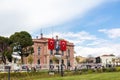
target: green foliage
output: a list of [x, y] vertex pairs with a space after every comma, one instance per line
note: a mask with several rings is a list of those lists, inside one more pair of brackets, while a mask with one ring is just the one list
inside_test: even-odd
[[116, 71], [120, 71], [120, 67], [116, 67]]
[[58, 59], [54, 56], [52, 59], [54, 62], [58, 64], [59, 63], [59, 59]]
[[103, 68], [103, 72], [115, 72], [116, 70], [117, 69], [113, 67], [111, 68]]
[[13, 47], [16, 42], [16, 44], [21, 46], [21, 55], [20, 53], [21, 57], [22, 61], [21, 59], [22, 63], [25, 63], [23, 62], [23, 57], [26, 57], [30, 54], [34, 52], [32, 47], [31, 47], [33, 44], [32, 38], [30, 34], [29, 33], [25, 31], [20, 31], [22, 32], [17, 32], [10, 36], [10, 40], [14, 43], [12, 45]]
[[[70, 74], [69, 72], [69, 75], [64, 75], [64, 77], [61, 77], [60, 74], [50, 75], [49, 76], [48, 72], [28, 72], [30, 73], [26, 72], [21, 72], [13, 73], [13, 72], [10, 74], [11, 78], [10, 80], [120, 80], [120, 76], [119, 78], [120, 72], [115, 72], [101, 73], [100, 74], [98, 73], [86, 74], [78, 75]], [[9, 80], [7, 79], [8, 73], [0, 73], [0, 80]]]
[[0, 54], [2, 57], [3, 64], [4, 62], [6, 65], [6, 56], [10, 62], [12, 57], [11, 56], [11, 51], [10, 44], [12, 43], [10, 39], [5, 37], [0, 36]]
[[75, 59], [77, 62], [78, 64], [80, 60], [80, 58], [79, 57], [75, 57]]
[[31, 64], [32, 64], [33, 60], [33, 59], [32, 55], [29, 55], [28, 58], [28, 63]]
[[6, 50], [4, 53], [4, 54], [7, 58], [9, 62], [12, 62], [12, 55], [11, 57], [12, 51], [10, 50]]
[[95, 70], [95, 72], [100, 73], [102, 73], [104, 71], [100, 68], [99, 68]]
[[16, 42], [20, 43], [21, 47], [22, 45], [22, 48], [30, 46], [33, 44], [31, 35], [27, 32], [25, 31], [20, 31], [22, 32], [17, 32], [14, 34], [10, 36], [11, 41], [13, 41], [13, 43], [18, 43]]

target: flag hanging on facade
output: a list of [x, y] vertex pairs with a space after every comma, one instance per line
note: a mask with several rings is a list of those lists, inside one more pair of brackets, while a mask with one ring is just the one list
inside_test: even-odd
[[55, 43], [54, 45], [55, 41], [54, 39], [48, 39], [48, 49], [53, 50], [54, 48]]
[[65, 40], [61, 40], [60, 43], [60, 50], [62, 51], [66, 51], [66, 46], [67, 42]]

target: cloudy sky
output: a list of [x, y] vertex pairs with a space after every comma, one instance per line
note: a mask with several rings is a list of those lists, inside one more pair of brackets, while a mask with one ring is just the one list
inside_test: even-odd
[[105, 54], [115, 54], [116, 56], [120, 55], [120, 0], [0, 0], [0, 36], [5, 36], [9, 37], [12, 34], [19, 31], [27, 31], [31, 34], [34, 39], [36, 37], [34, 36], [39, 36], [41, 32], [41, 30], [45, 37], [54, 37], [58, 34], [59, 38], [63, 38], [69, 41], [74, 43], [75, 47], [75, 50], [76, 54], [74, 55], [86, 56], [90, 55], [95, 56], [99, 56]]

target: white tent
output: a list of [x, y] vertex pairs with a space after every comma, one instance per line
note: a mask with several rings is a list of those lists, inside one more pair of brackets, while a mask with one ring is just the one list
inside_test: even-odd
[[21, 56], [17, 53], [19, 52], [13, 52], [12, 57], [14, 58], [21, 59]]

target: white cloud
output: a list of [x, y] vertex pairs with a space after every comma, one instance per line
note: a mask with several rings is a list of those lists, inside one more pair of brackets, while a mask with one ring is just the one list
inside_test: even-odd
[[87, 57], [89, 55], [91, 55], [95, 57], [100, 56], [104, 54], [112, 54], [116, 55], [116, 56], [120, 54], [119, 48], [120, 46], [120, 44], [110, 44], [106, 46], [105, 45], [100, 47], [97, 47], [97, 46], [93, 48], [94, 47], [88, 47], [80, 46], [76, 46], [75, 51], [78, 51], [76, 53], [78, 54], [75, 54], [76, 56], [79, 55]]
[[112, 29], [108, 29], [110, 30], [104, 29], [98, 30], [101, 32], [103, 32], [109, 36], [107, 37], [114, 38], [120, 38], [120, 28], [116, 28]]
[[[54, 34], [53, 37], [55, 38], [56, 35], [60, 36], [58, 37], [60, 38], [67, 39], [69, 41], [74, 43], [75, 44], [79, 44], [85, 42], [83, 41], [87, 41], [96, 40], [96, 37], [92, 35], [91, 36], [88, 32], [82, 31], [80, 32], [75, 33], [73, 32], [67, 32], [63, 33], [57, 32], [52, 33]], [[50, 35], [45, 35], [45, 37], [52, 37], [52, 34], [48, 34]]]
[[0, 34], [3, 35], [7, 36], [16, 31], [25, 30], [29, 31], [30, 32], [36, 30], [34, 29], [39, 29], [41, 27], [48, 27], [48, 26], [60, 24], [68, 21], [76, 17], [82, 17], [85, 13], [104, 2], [104, 0], [1, 0], [0, 3], [0, 18], [1, 16], [0, 21], [1, 26], [2, 26], [0, 30]]
[[[87, 32], [83, 31], [80, 32], [76, 33], [71, 32], [61, 33], [57, 32], [53, 33], [54, 35], [53, 34], [54, 39], [56, 35], [58, 35], [59, 37], [60, 38], [67, 39], [69, 41], [74, 43], [75, 47], [75, 52], [76, 52], [75, 56], [79, 55], [82, 56], [87, 57], [89, 55], [95, 56], [94, 57], [103, 55], [104, 54], [112, 54], [116, 55], [116, 56], [120, 54], [119, 48], [120, 50], [120, 44], [118, 43], [112, 43], [111, 41], [98, 38], [96, 36], [92, 35]], [[50, 34], [48, 35], [43, 35], [46, 37], [52, 37], [52, 35]], [[89, 41], [91, 41], [87, 43], [83, 43], [86, 42]]]

